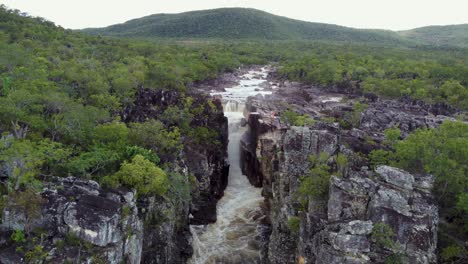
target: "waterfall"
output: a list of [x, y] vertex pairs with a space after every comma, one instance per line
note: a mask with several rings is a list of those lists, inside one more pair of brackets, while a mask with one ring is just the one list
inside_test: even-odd
[[266, 94], [270, 92], [262, 92], [258, 85], [266, 80], [267, 71], [264, 67], [261, 71], [252, 71], [243, 76], [238, 86], [226, 89], [226, 92], [215, 94], [223, 96], [224, 111], [229, 123], [229, 136], [228, 155], [230, 166], [228, 186], [223, 197], [217, 204], [217, 223], [200, 226], [191, 225], [191, 230], [193, 237], [192, 245], [195, 253], [188, 263], [194, 264], [237, 263], [260, 263], [260, 221], [262, 217], [261, 207], [263, 200], [261, 189], [253, 187], [242, 173], [240, 166], [240, 140], [245, 129], [240, 126], [240, 122], [243, 116], [244, 105], [247, 97], [259, 93]]
[[239, 103], [238, 101], [232, 100], [226, 100], [223, 105], [224, 112], [227, 113], [243, 113], [244, 103]]

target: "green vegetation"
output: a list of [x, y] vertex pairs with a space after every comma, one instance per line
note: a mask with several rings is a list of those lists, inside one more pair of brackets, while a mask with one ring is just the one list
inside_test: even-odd
[[111, 187], [115, 188], [119, 186], [123, 186], [137, 190], [137, 194], [145, 195], [150, 194], [162, 196], [167, 192], [168, 179], [166, 174], [163, 170], [159, 168], [153, 163], [140, 155], [136, 155], [129, 164], [125, 161], [118, 172], [112, 176], [108, 176], [102, 181]]
[[468, 165], [466, 162], [468, 159], [468, 124], [460, 122], [453, 122], [447, 121], [437, 128], [432, 130], [426, 129], [420, 129], [411, 134], [404, 140], [397, 143], [395, 147], [395, 152], [393, 155], [393, 163], [397, 166], [414, 173], [427, 173], [436, 176], [436, 181], [434, 190], [442, 212], [447, 213], [453, 217], [460, 218], [457, 220], [465, 222], [465, 229], [468, 228], [466, 215], [467, 211], [462, 216], [456, 206], [458, 201], [461, 210], [464, 207], [466, 195], [465, 194], [468, 188]]
[[385, 139], [384, 143], [392, 147], [395, 145], [400, 138], [401, 136], [401, 132], [399, 128], [395, 127], [387, 129], [384, 131]]
[[309, 158], [310, 166], [310, 170], [308, 174], [301, 178], [300, 186], [298, 190], [299, 200], [301, 202], [302, 206], [306, 207], [309, 200], [312, 199], [319, 200], [327, 198], [328, 194], [331, 174], [330, 172], [331, 168], [327, 163], [329, 157], [328, 154], [323, 152], [318, 155], [311, 155]]
[[[174, 203], [189, 203], [190, 189], [196, 179], [170, 170], [187, 146], [217, 147], [221, 136], [202, 122], [208, 113], [217, 109], [211, 101], [196, 100], [190, 90], [193, 84], [216, 77], [245, 65], [277, 63], [279, 78], [340, 90], [346, 93], [374, 93], [386, 98], [408, 97], [431, 103], [442, 103], [468, 111], [468, 50], [461, 48], [438, 48], [434, 46], [415, 46], [420, 40], [408, 41], [409, 38], [427, 38], [431, 33], [401, 33], [352, 29], [330, 25], [307, 23], [274, 16], [256, 10], [244, 9], [195, 12], [178, 15], [155, 15], [93, 33], [145, 37], [153, 36], [195, 38], [204, 37], [227, 38], [231, 41], [186, 41], [116, 39], [86, 35], [61, 28], [41, 18], [22, 16], [20, 12], [0, 6], [0, 160], [1, 172], [8, 180], [0, 187], [4, 205], [25, 213], [26, 219], [24, 238], [16, 230], [12, 237], [14, 241], [25, 244], [24, 251], [42, 258], [41, 245], [30, 242], [34, 232], [29, 223], [38, 216], [42, 201], [37, 193], [42, 187], [42, 180], [52, 176], [73, 176], [94, 180], [112, 187], [122, 186], [136, 189], [139, 196], [157, 195]], [[384, 149], [374, 150], [369, 156], [372, 165], [389, 164], [403, 168], [413, 173], [428, 173], [436, 176], [435, 191], [441, 210], [441, 217], [466, 231], [468, 208], [468, 166], [468, 131], [467, 124], [460, 122], [446, 122], [436, 129], [419, 129], [402, 141], [400, 131], [395, 128], [385, 131]], [[311, 199], [320, 200], [327, 196], [331, 173], [345, 175], [349, 160], [341, 153], [332, 159], [323, 153], [310, 159], [311, 169], [301, 180], [297, 195], [304, 206]], [[159, 114], [146, 119], [127, 121], [128, 110], [136, 105], [139, 91], [161, 91], [176, 92], [179, 98], [177, 105], [155, 105], [153, 110]], [[364, 103], [356, 102], [351, 112], [339, 121], [343, 129], [359, 126], [361, 113], [367, 108]], [[288, 110], [281, 114], [282, 121], [291, 125], [306, 126], [315, 122], [307, 116]], [[452, 261], [467, 253], [449, 244], [443, 251], [442, 258]], [[375, 241], [385, 246], [392, 235], [386, 227], [375, 229]], [[459, 46], [458, 29], [445, 38]], [[298, 219], [291, 218], [291, 231], [297, 226]], [[291, 39], [296, 41], [259, 41], [258, 38], [274, 40]], [[232, 41], [237, 38], [256, 39], [240, 42]], [[205, 27], [204, 22], [218, 27]], [[323, 122], [335, 122], [325, 118]], [[129, 213], [123, 208], [122, 215]]]
[[431, 26], [419, 28], [414, 29], [405, 31], [400, 31], [399, 34], [405, 37], [405, 38], [415, 40], [419, 42], [426, 43], [431, 45], [444, 46], [451, 46], [468, 47], [468, 24], [463, 24], [459, 25], [437, 26]]
[[460, 224], [464, 223], [465, 229], [468, 228], [468, 223], [466, 223], [466, 215], [468, 212], [468, 202], [466, 192], [468, 188], [468, 167], [466, 163], [468, 159], [468, 124], [462, 122], [446, 121], [442, 125], [435, 129], [421, 129], [417, 130], [401, 141], [397, 141], [401, 132], [397, 129], [389, 129], [385, 131], [386, 137], [386, 142], [391, 142], [395, 151], [386, 151], [381, 149], [372, 151], [369, 156], [372, 165], [390, 164], [390, 165], [402, 168], [412, 173], [423, 173], [435, 175], [435, 183], [434, 192], [438, 200], [442, 213]]
[[26, 242], [26, 238], [24, 232], [21, 230], [15, 230], [11, 236], [12, 241], [14, 241], [16, 243], [22, 243]]
[[468, 187], [468, 167], [466, 163], [468, 159], [468, 124], [461, 122], [447, 121], [435, 129], [418, 129], [399, 142], [400, 130], [393, 128], [385, 131], [386, 141], [393, 149], [389, 151], [380, 149], [372, 151], [369, 156], [372, 167], [383, 164], [388, 164], [402, 168], [414, 174], [431, 174], [435, 176], [433, 191], [438, 202], [440, 215], [443, 220], [439, 230], [440, 234], [441, 258], [445, 261], [466, 260], [466, 253], [459, 241], [463, 241], [468, 228], [468, 197], [467, 193]]
[[401, 256], [398, 254], [394, 254], [390, 255], [390, 256], [386, 258], [385, 263], [386, 264], [400, 264], [407, 263], [402, 260], [402, 256]]
[[154, 38], [174, 38], [195, 39], [199, 38], [226, 39], [250, 39], [273, 40], [297, 40], [301, 39], [337, 41], [368, 42], [391, 45], [395, 44], [402, 45], [411, 43], [394, 32], [381, 30], [361, 30], [328, 24], [306, 22], [273, 15], [259, 10], [242, 8], [222, 8], [218, 9], [188, 12], [179, 14], [158, 14], [132, 20], [122, 24], [114, 25], [100, 29], [85, 29], [84, 32], [96, 34], [125, 37]]
[[[140, 185], [125, 180], [119, 171], [133, 164], [135, 157], [139, 155], [145, 159], [145, 166], [151, 167], [146, 161], [166, 169], [176, 159], [184, 146], [188, 144], [208, 144], [217, 142], [219, 135], [211, 129], [195, 124], [194, 120], [203, 118], [210, 103], [196, 102], [186, 93], [192, 83], [215, 77], [224, 72], [233, 70], [245, 63], [266, 63], [264, 58], [244, 53], [255, 45], [246, 44], [245, 49], [236, 50], [233, 46], [217, 45], [183, 45], [124, 40], [115, 40], [89, 36], [63, 29], [41, 18], [22, 16], [18, 10], [8, 10], [2, 5], [0, 11], [0, 114], [0, 164], [8, 165], [11, 170], [7, 171], [10, 176], [5, 189], [5, 193], [13, 193], [23, 188], [41, 190], [41, 178], [52, 176], [62, 176], [71, 175], [100, 182], [113, 178], [119, 184], [136, 187]], [[155, 90], [161, 89], [177, 91], [183, 104], [168, 106], [157, 119], [151, 119], [141, 123], [126, 123], [122, 121], [125, 109], [134, 105], [137, 93], [145, 87]]]
[[323, 87], [339, 87], [342, 91], [352, 93], [356, 92], [373, 93], [386, 98], [397, 98], [405, 96], [431, 103], [446, 103], [464, 110], [468, 110], [468, 62], [464, 58], [468, 57], [467, 50], [460, 49], [446, 50], [432, 48], [422, 49], [374, 48], [376, 47], [330, 44], [325, 47], [319, 44], [305, 43], [290, 44], [290, 50], [300, 50], [300, 52], [283, 52], [279, 74], [286, 79], [295, 80]]
[[305, 114], [299, 114], [294, 111], [290, 110], [287, 110], [282, 113], [281, 114], [281, 120], [286, 123], [293, 126], [305, 126], [314, 124], [316, 122], [312, 119], [311, 119], [309, 115]]
[[441, 254], [441, 258], [444, 262], [449, 263], [457, 263], [458, 260], [462, 261], [462, 258], [466, 258], [467, 253], [465, 249], [459, 246], [455, 245], [451, 245], [443, 249]]
[[395, 234], [392, 228], [385, 223], [381, 222], [379, 223], [374, 224], [371, 236], [372, 241], [377, 244], [377, 246], [383, 247], [386, 248], [391, 249], [395, 248], [396, 245], [394, 240]]
[[297, 216], [290, 216], [288, 219], [287, 224], [288, 222], [288, 226], [292, 233], [297, 235], [298, 233], [299, 235], [300, 227], [300, 218]]
[[429, 27], [397, 32], [386, 30], [371, 30], [357, 29], [330, 24], [305, 22], [275, 15], [258, 10], [247, 8], [221, 8], [210, 10], [195, 11], [177, 14], [157, 14], [131, 20], [121, 24], [114, 25], [104, 28], [91, 28], [82, 30], [86, 33], [125, 37], [152, 38], [208, 39], [225, 39], [232, 40], [236, 39], [275, 40], [313, 40], [359, 42], [390, 46], [403, 46], [426, 45], [467, 47], [468, 39], [466, 35], [468, 25], [459, 25], [439, 27]]

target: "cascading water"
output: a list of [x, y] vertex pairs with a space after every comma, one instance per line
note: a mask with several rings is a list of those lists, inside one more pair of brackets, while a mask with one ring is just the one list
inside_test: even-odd
[[263, 67], [260, 71], [251, 71], [241, 77], [240, 85], [232, 88], [226, 88], [226, 92], [215, 93], [211, 95], [221, 95], [223, 99], [224, 111], [229, 123], [229, 138], [228, 153], [230, 165], [229, 182], [223, 197], [217, 204], [217, 222], [206, 226], [191, 226], [194, 254], [188, 262], [192, 264], [237, 263], [260, 263], [260, 223], [262, 216], [261, 205], [263, 201], [261, 194], [261, 189], [253, 187], [249, 182], [246, 176], [242, 174], [240, 166], [240, 140], [245, 129], [240, 126], [246, 98], [258, 94], [271, 94], [271, 92], [265, 91], [259, 85], [266, 81], [268, 69]]

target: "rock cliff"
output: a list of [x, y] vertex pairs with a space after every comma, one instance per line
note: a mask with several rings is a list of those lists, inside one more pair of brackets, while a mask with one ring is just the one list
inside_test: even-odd
[[[383, 140], [383, 130], [397, 125], [404, 135], [419, 127], [434, 127], [450, 117], [433, 115], [429, 110], [406, 101], [368, 101], [369, 106], [360, 116], [359, 125], [351, 129], [343, 129], [336, 123], [325, 120], [325, 116], [343, 116], [353, 111], [350, 102], [342, 103], [334, 99], [326, 101], [336, 95], [316, 95], [314, 90], [294, 87], [288, 90], [284, 89], [267, 98], [253, 97], [247, 103], [245, 118], [250, 130], [243, 137], [241, 144], [244, 172], [255, 186], [262, 187], [269, 213], [270, 231], [266, 240], [263, 253], [264, 263], [385, 263], [390, 260], [399, 261], [394, 263], [436, 263], [438, 211], [431, 193], [433, 177], [425, 175], [412, 175], [402, 170], [387, 166], [381, 166], [371, 169], [368, 163], [358, 152], [365, 153], [378, 147]], [[310, 157], [325, 156], [325, 163], [333, 173], [327, 185], [326, 195], [301, 200], [300, 185], [306, 177], [318, 177], [309, 171], [312, 165]], [[313, 118], [316, 122], [302, 127], [289, 126], [278, 116], [288, 108]], [[346, 157], [345, 166], [338, 161], [338, 155]]]

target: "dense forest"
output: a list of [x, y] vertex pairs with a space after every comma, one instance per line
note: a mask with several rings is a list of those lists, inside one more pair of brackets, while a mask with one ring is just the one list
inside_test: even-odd
[[[139, 195], [156, 195], [171, 199], [179, 180], [171, 165], [186, 145], [217, 141], [219, 135], [197, 122], [207, 109], [213, 108], [211, 101], [204, 103], [193, 99], [190, 92], [193, 85], [204, 80], [213, 79], [225, 72], [231, 72], [243, 66], [273, 63], [278, 67], [278, 78], [310, 84], [324, 89], [345, 91], [350, 94], [374, 93], [384, 98], [407, 97], [464, 111], [468, 111], [468, 50], [461, 48], [397, 48], [315, 41], [276, 41], [272, 42], [252, 41], [237, 42], [211, 41], [146, 41], [93, 36], [61, 28], [42, 18], [31, 17], [2, 6], [0, 10], [0, 100], [0, 162], [12, 165], [6, 169], [11, 176], [0, 188], [3, 206], [34, 204], [44, 181], [51, 176], [73, 176], [95, 180], [105, 186], [135, 188]], [[391, 164], [416, 173], [431, 173], [437, 177], [436, 193], [445, 213], [451, 218], [451, 223], [467, 232], [468, 190], [468, 127], [466, 123], [453, 121], [433, 130], [418, 130], [402, 141], [398, 131], [388, 132], [389, 145], [387, 149], [373, 152], [368, 157], [373, 164]], [[137, 94], [142, 89], [176, 91], [182, 98], [183, 104], [167, 107], [158, 118], [139, 122], [124, 120], [125, 110], [134, 105]], [[448, 261], [467, 254], [464, 249], [448, 241], [443, 251]], [[12, 236], [20, 242], [24, 235], [19, 233]], [[466, 115], [460, 114], [459, 119], [466, 122]]]
[[82, 30], [89, 34], [137, 38], [155, 39], [170, 38], [188, 39], [249, 40], [301, 40], [328, 41], [367, 44], [390, 47], [396, 46], [403, 47], [428, 46], [451, 47], [467, 47], [466, 37], [468, 25], [458, 25], [439, 27], [427, 27], [404, 31], [397, 31], [369, 29], [357, 29], [330, 24], [301, 21], [275, 15], [259, 10], [248, 8], [222, 8], [210, 10], [195, 11], [177, 14], [157, 14], [128, 21], [124, 23], [102, 28], [91, 28]]

